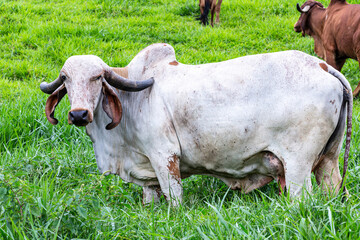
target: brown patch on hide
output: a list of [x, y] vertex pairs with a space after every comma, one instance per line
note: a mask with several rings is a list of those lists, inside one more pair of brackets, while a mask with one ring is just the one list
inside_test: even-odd
[[120, 68], [113, 67], [112, 70], [117, 74], [125, 78], [128, 78], [128, 67]]
[[67, 91], [64, 84], [60, 87], [49, 96], [46, 102], [45, 109], [46, 116], [48, 120], [51, 124], [55, 125], [59, 122], [58, 121], [54, 116], [55, 109], [58, 104], [65, 95], [66, 95]]
[[335, 101], [336, 100], [330, 100], [329, 102], [333, 105], [334, 105]]
[[328, 72], [328, 68], [327, 64], [323, 63], [319, 63], [320, 67], [325, 71]]
[[181, 177], [179, 163], [179, 158], [174, 154], [168, 159], [168, 163], [167, 165], [170, 175], [174, 177], [178, 182], [180, 185], [181, 181]]
[[177, 66], [179, 63], [177, 61], [173, 61], [168, 64], [170, 65]]

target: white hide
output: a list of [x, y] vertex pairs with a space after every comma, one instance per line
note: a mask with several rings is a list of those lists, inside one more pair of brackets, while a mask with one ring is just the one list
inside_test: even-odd
[[[140, 92], [126, 92], [116, 90], [123, 108], [121, 124], [112, 130], [106, 130], [105, 126], [111, 121], [104, 112], [99, 101], [94, 112], [94, 121], [85, 127], [93, 142], [97, 162], [100, 172], [107, 172], [120, 175], [125, 181], [137, 183], [142, 186], [159, 186], [167, 198], [174, 198], [174, 205], [181, 201], [182, 193], [181, 181], [169, 166], [180, 166], [181, 178], [196, 174], [203, 174], [218, 177], [233, 188], [248, 187], [243, 191], [251, 190], [277, 178], [281, 171], [285, 174], [286, 186], [292, 195], [299, 195], [304, 184], [311, 191], [310, 175], [338, 122], [343, 99], [343, 87], [339, 80], [318, 66], [323, 61], [298, 51], [290, 51], [248, 56], [222, 62], [199, 65], [187, 65], [176, 62], [175, 54], [173, 48], [166, 44], [154, 44], [141, 51], [128, 66], [128, 78], [132, 80], [143, 80], [154, 76], [155, 82], [153, 86]], [[342, 141], [343, 125], [340, 136], [329, 158], [335, 159], [329, 168], [338, 172], [337, 160]], [[69, 96], [82, 95], [84, 91]], [[350, 89], [349, 83], [345, 82], [347, 88]], [[275, 164], [270, 163], [275, 159]]]

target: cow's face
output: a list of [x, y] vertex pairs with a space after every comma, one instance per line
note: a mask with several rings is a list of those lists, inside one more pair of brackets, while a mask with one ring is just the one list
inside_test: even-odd
[[99, 104], [101, 98], [103, 99], [102, 104], [103, 109], [112, 120], [106, 127], [107, 130], [114, 128], [120, 123], [122, 111], [121, 104], [118, 97], [109, 83], [113, 86], [120, 89], [128, 91], [140, 91], [150, 86], [154, 83], [152, 78], [144, 81], [130, 81], [114, 73], [111, 68], [96, 56], [88, 55], [83, 56], [74, 56], [69, 58], [65, 63], [57, 79], [51, 83], [42, 83], [40, 87], [44, 93], [51, 93], [46, 103], [45, 111], [48, 121], [54, 125], [59, 122], [54, 117], [54, 112], [57, 105], [67, 92], [72, 109], [68, 112], [68, 120], [69, 124], [74, 124], [78, 126], [85, 126], [93, 121], [94, 113]]
[[[66, 61], [61, 71], [59, 76], [62, 80], [67, 91], [69, 99], [71, 105], [71, 109], [68, 114], [68, 120], [69, 124], [74, 124], [78, 126], [84, 126], [92, 122], [94, 111], [98, 104], [101, 94], [102, 87], [104, 79], [104, 73], [106, 66], [101, 59], [95, 56], [73, 56]], [[120, 104], [117, 108], [121, 108]]]
[[294, 31], [297, 32], [302, 32], [302, 36], [309, 35], [311, 35], [311, 30], [309, 26], [309, 18], [311, 13], [313, 9], [313, 7], [318, 6], [322, 8], [324, 8], [322, 4], [319, 2], [311, 0], [308, 0], [310, 1], [306, 1], [301, 7], [299, 6], [301, 5], [297, 4], [297, 9], [301, 14], [298, 20], [295, 24], [294, 27]]

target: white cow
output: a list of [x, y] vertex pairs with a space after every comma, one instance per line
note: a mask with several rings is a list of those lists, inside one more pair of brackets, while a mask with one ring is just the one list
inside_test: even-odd
[[70, 124], [84, 126], [93, 143], [98, 167], [101, 173], [118, 174], [123, 180], [144, 186], [144, 203], [159, 199], [161, 191], [175, 206], [181, 202], [183, 193], [181, 179], [197, 174], [209, 175], [219, 178], [232, 188], [247, 192], [264, 185], [275, 179], [292, 195], [300, 195], [302, 186], [311, 191], [311, 172], [315, 173], [318, 183], [323, 182], [323, 188], [338, 191], [342, 184], [338, 160], [347, 118], [348, 126], [344, 170], [345, 175], [349, 151], [351, 128], [352, 97], [351, 88], [345, 77], [321, 60], [298, 51], [290, 51], [248, 56], [222, 62], [199, 65], [186, 65], [176, 61], [174, 49], [169, 44], [154, 44], [142, 50], [125, 68], [111, 68], [96, 56], [73, 56], [66, 61], [58, 78], [53, 83], [41, 83], [41, 89], [51, 95], [46, 102], [46, 116], [53, 125], [57, 123], [54, 114], [55, 107], [67, 92], [71, 105], [68, 118]]

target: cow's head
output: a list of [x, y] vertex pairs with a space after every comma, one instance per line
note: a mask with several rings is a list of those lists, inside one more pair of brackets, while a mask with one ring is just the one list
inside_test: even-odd
[[298, 21], [295, 23], [294, 28], [295, 32], [302, 32], [302, 36], [309, 35], [311, 35], [311, 31], [309, 23], [309, 19], [313, 10], [316, 8], [318, 8], [325, 9], [323, 5], [319, 2], [311, 0], [307, 0], [300, 8], [300, 6], [297, 2], [297, 9], [301, 14]]
[[68, 114], [68, 120], [69, 124], [74, 124], [78, 126], [85, 126], [93, 121], [94, 112], [98, 105], [103, 94], [102, 108], [112, 120], [105, 128], [109, 130], [115, 127], [120, 123], [122, 112], [121, 104], [118, 97], [110, 85], [118, 89], [126, 91], [140, 91], [151, 86], [154, 82], [153, 78], [142, 81], [131, 81], [117, 74], [97, 56], [88, 55], [82, 56], [72, 56], [66, 61], [57, 79], [50, 83], [42, 82], [40, 88], [44, 93], [51, 94], [47, 100], [45, 110], [47, 119], [51, 124], [55, 125], [59, 122], [54, 116], [55, 108], [60, 101], [67, 93], [71, 104], [71, 109]]

